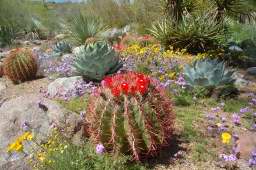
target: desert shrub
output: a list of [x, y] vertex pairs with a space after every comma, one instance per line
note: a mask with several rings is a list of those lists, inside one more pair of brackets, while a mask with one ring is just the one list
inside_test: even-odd
[[133, 164], [129, 163], [130, 158], [126, 156], [114, 156], [110, 154], [101, 152], [97, 152], [96, 147], [92, 144], [86, 141], [80, 146], [75, 145], [71, 143], [70, 139], [66, 138], [57, 131], [54, 131], [50, 137], [47, 143], [40, 145], [39, 149], [33, 154], [33, 158], [31, 160], [31, 164], [35, 169], [46, 170], [50, 169], [59, 170], [75, 170], [79, 169], [88, 170], [116, 170], [114, 169], [121, 170], [125, 169], [138, 170], [142, 170], [146, 168], [138, 164]]
[[102, 144], [107, 150], [117, 154], [127, 154], [132, 155], [135, 160], [142, 160], [142, 159], [156, 154], [162, 147], [170, 144], [170, 140], [174, 129], [174, 121], [175, 115], [172, 110], [172, 105], [164, 88], [160, 86], [160, 83], [154, 79], [139, 73], [129, 72], [123, 72], [110, 77], [106, 77], [102, 82], [102, 86], [97, 89], [90, 97], [88, 102], [86, 124], [87, 122], [89, 128], [88, 130], [91, 141], [96, 144]]
[[182, 17], [182, 19], [179, 24], [176, 24], [167, 19], [166, 19], [155, 24], [149, 30], [151, 33], [163, 46], [166, 50], [172, 46], [175, 49], [186, 49], [190, 53], [196, 53], [205, 52], [209, 50], [217, 49], [224, 40], [224, 29], [223, 25], [216, 22], [214, 13], [209, 12], [203, 12], [205, 13], [195, 15], [191, 14], [188, 14]]

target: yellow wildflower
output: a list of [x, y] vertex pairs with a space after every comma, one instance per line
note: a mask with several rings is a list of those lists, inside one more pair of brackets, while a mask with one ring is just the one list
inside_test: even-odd
[[223, 132], [221, 135], [222, 141], [222, 143], [227, 144], [229, 144], [231, 139], [231, 135], [227, 132]]
[[15, 151], [19, 152], [23, 151], [23, 147], [22, 143], [17, 143], [15, 150]]

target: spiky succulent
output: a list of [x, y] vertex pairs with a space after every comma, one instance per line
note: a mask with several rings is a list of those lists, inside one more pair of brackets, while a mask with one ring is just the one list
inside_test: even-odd
[[65, 41], [59, 41], [61, 42], [57, 42], [54, 47], [53, 50], [55, 53], [61, 53], [62, 54], [67, 53], [71, 53], [72, 51], [72, 49], [69, 43]]
[[122, 65], [119, 60], [118, 54], [114, 51], [112, 47], [105, 42], [94, 42], [96, 43], [92, 43], [85, 46], [80, 47], [80, 51], [76, 54], [76, 60], [75, 58], [74, 66], [78, 73], [79, 73], [86, 78], [86, 79], [99, 81], [103, 79], [103, 78], [106, 74], [110, 74], [116, 72]]
[[87, 111], [86, 122], [88, 126], [88, 131], [91, 141], [96, 144], [102, 143], [107, 151], [113, 152], [116, 154], [131, 154], [135, 160], [140, 160], [146, 157], [154, 155], [160, 148], [169, 144], [172, 133], [173, 132], [175, 115], [172, 110], [172, 103], [162, 87], [157, 80], [148, 77], [144, 75], [132, 72], [118, 73], [112, 77], [107, 77], [102, 81], [102, 85], [90, 96]]
[[233, 71], [226, 69], [224, 62], [219, 62], [215, 58], [215, 60], [206, 59], [204, 60], [196, 61], [190, 66], [191, 65], [186, 65], [184, 71], [184, 77], [188, 85], [193, 87], [193, 86], [214, 87], [226, 85], [232, 85], [235, 81], [232, 77], [234, 71]]
[[10, 53], [4, 61], [4, 74], [9, 78], [15, 83], [18, 83], [33, 79], [34, 78], [36, 77], [37, 69], [37, 63], [35, 57], [30, 49], [23, 48], [19, 48], [10, 52]]

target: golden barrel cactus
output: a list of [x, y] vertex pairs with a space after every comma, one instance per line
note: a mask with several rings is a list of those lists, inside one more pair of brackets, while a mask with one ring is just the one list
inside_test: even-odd
[[26, 48], [18, 48], [12, 51], [11, 51], [4, 61], [4, 66], [3, 71], [4, 69], [4, 74], [16, 84], [22, 82], [33, 79], [36, 77], [37, 69], [37, 64], [36, 59], [31, 50]]

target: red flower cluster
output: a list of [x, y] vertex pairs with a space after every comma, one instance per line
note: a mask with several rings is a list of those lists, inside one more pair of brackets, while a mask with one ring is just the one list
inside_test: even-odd
[[129, 72], [125, 73], [117, 74], [111, 77], [106, 77], [102, 82], [102, 86], [108, 88], [110, 88], [113, 95], [117, 97], [120, 96], [121, 93], [128, 95], [135, 95], [138, 91], [140, 94], [144, 94], [148, 91], [148, 87], [150, 83], [150, 79], [146, 76], [142, 74], [132, 72]]
[[116, 52], [120, 52], [124, 50], [124, 48], [125, 48], [123, 44], [119, 43], [120, 44], [115, 44], [112, 46], [113, 48]]

